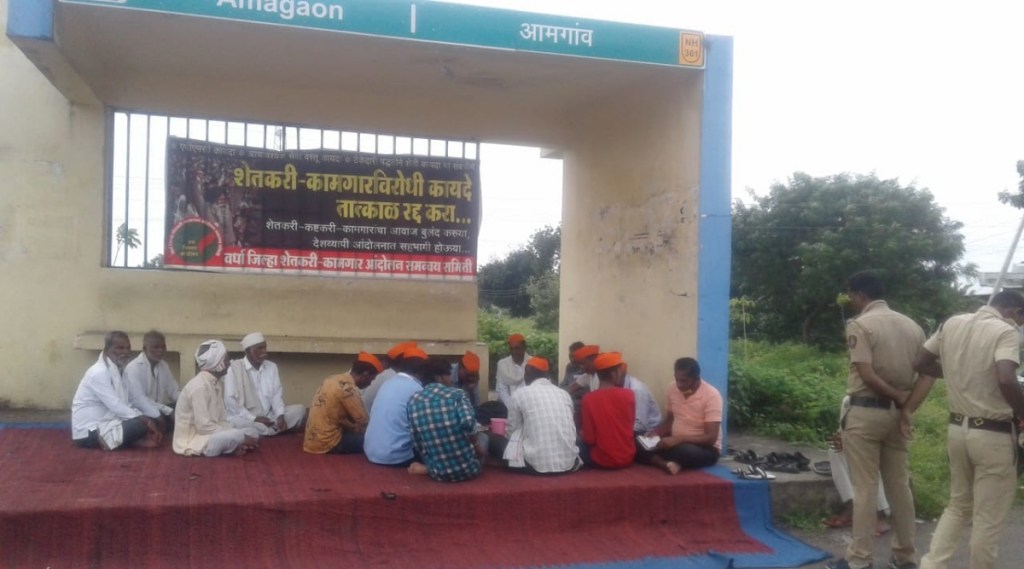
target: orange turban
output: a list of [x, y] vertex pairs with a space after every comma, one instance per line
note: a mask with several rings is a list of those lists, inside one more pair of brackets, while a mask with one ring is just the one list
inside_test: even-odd
[[540, 357], [532, 357], [528, 360], [526, 365], [545, 372], [549, 371], [549, 364], [547, 359]]
[[572, 353], [572, 359], [576, 362], [580, 362], [587, 357], [597, 355], [600, 351], [600, 347], [597, 345], [585, 345]]
[[387, 353], [388, 358], [395, 359], [399, 357], [405, 349], [412, 347], [417, 347], [416, 341], [407, 341], [396, 344], [392, 347]]
[[616, 352], [600, 353], [594, 361], [594, 368], [598, 371], [602, 371], [617, 367], [625, 363], [621, 357], [621, 353]]
[[427, 353], [415, 346], [405, 349], [401, 354], [403, 359], [418, 359], [427, 360], [428, 358]]
[[381, 363], [378, 358], [374, 355], [366, 352], [360, 352], [357, 356], [356, 360], [365, 363], [369, 364], [376, 370], [378, 374], [383, 371], [383, 367]]
[[507, 340], [508, 344], [523, 343], [525, 342], [525, 337], [521, 334], [515, 333], [508, 336]]
[[480, 368], [480, 359], [476, 354], [467, 350], [461, 360], [463, 367], [470, 373], [478, 373]]

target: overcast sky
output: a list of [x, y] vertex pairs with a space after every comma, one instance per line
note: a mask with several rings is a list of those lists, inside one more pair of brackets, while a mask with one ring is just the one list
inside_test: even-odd
[[[1024, 35], [1019, 30], [1024, 18], [1024, 2], [932, 3], [928, 2], [712, 1], [695, 2], [640, 0], [607, 3], [572, 0], [466, 0], [462, 3], [695, 30], [734, 37], [733, 198], [745, 197], [747, 187], [762, 195], [774, 181], [785, 181], [795, 170], [821, 176], [842, 172], [869, 173], [930, 189], [949, 217], [964, 223], [968, 260], [984, 271], [999, 271], [1022, 213], [997, 202], [996, 193], [1017, 186], [1016, 161], [1024, 158]], [[537, 150], [484, 145], [481, 151], [485, 200], [480, 245], [481, 264], [523, 242], [536, 228], [560, 220], [561, 165], [556, 161], [539, 159]], [[546, 182], [528, 186], [515, 181], [537, 175]], [[1015, 263], [1024, 260], [1024, 251], [1017, 252]]]

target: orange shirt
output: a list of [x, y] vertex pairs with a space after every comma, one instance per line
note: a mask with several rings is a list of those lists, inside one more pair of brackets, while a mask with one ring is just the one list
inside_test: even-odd
[[[673, 413], [671, 436], [698, 436], [704, 434], [704, 424], [714, 422], [721, 423], [723, 414], [723, 400], [718, 390], [702, 379], [700, 385], [689, 398], [684, 397], [683, 393], [677, 388], [675, 382], [669, 384], [666, 397], [668, 404], [668, 412]], [[720, 424], [718, 436], [714, 445], [717, 449], [721, 450], [722, 433]]]
[[340, 442], [343, 432], [343, 422], [349, 422], [360, 426], [360, 431], [364, 430], [369, 420], [358, 389], [350, 374], [346, 373], [327, 377], [315, 394], [309, 410], [303, 446], [305, 452], [316, 454], [326, 454]]

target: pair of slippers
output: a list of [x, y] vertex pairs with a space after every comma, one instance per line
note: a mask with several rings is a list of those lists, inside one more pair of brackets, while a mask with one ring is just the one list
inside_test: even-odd
[[798, 451], [793, 453], [769, 453], [765, 458], [766, 462], [763, 466], [766, 470], [790, 473], [798, 473], [810, 470], [810, 459]]
[[769, 471], [791, 473], [798, 473], [810, 470], [810, 459], [798, 451], [793, 453], [785, 453], [771, 452], [763, 457], [757, 455], [756, 451], [750, 450], [734, 453], [734, 459], [738, 462], [750, 465], [758, 466], [765, 470]]
[[775, 480], [776, 476], [768, 472], [762, 467], [755, 465], [749, 465], [745, 468], [740, 468], [732, 471], [735, 475], [742, 479], [749, 480], [761, 480], [768, 481]]

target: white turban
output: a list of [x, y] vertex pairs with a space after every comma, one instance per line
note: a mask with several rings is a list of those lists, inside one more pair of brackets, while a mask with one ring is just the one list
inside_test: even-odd
[[216, 373], [226, 370], [227, 364], [227, 350], [224, 344], [217, 340], [207, 340], [201, 344], [197, 349], [195, 357], [197, 365], [202, 371], [208, 371]]
[[243, 349], [247, 349], [258, 344], [267, 342], [262, 333], [258, 332], [254, 332], [245, 336], [241, 341], [241, 346]]

